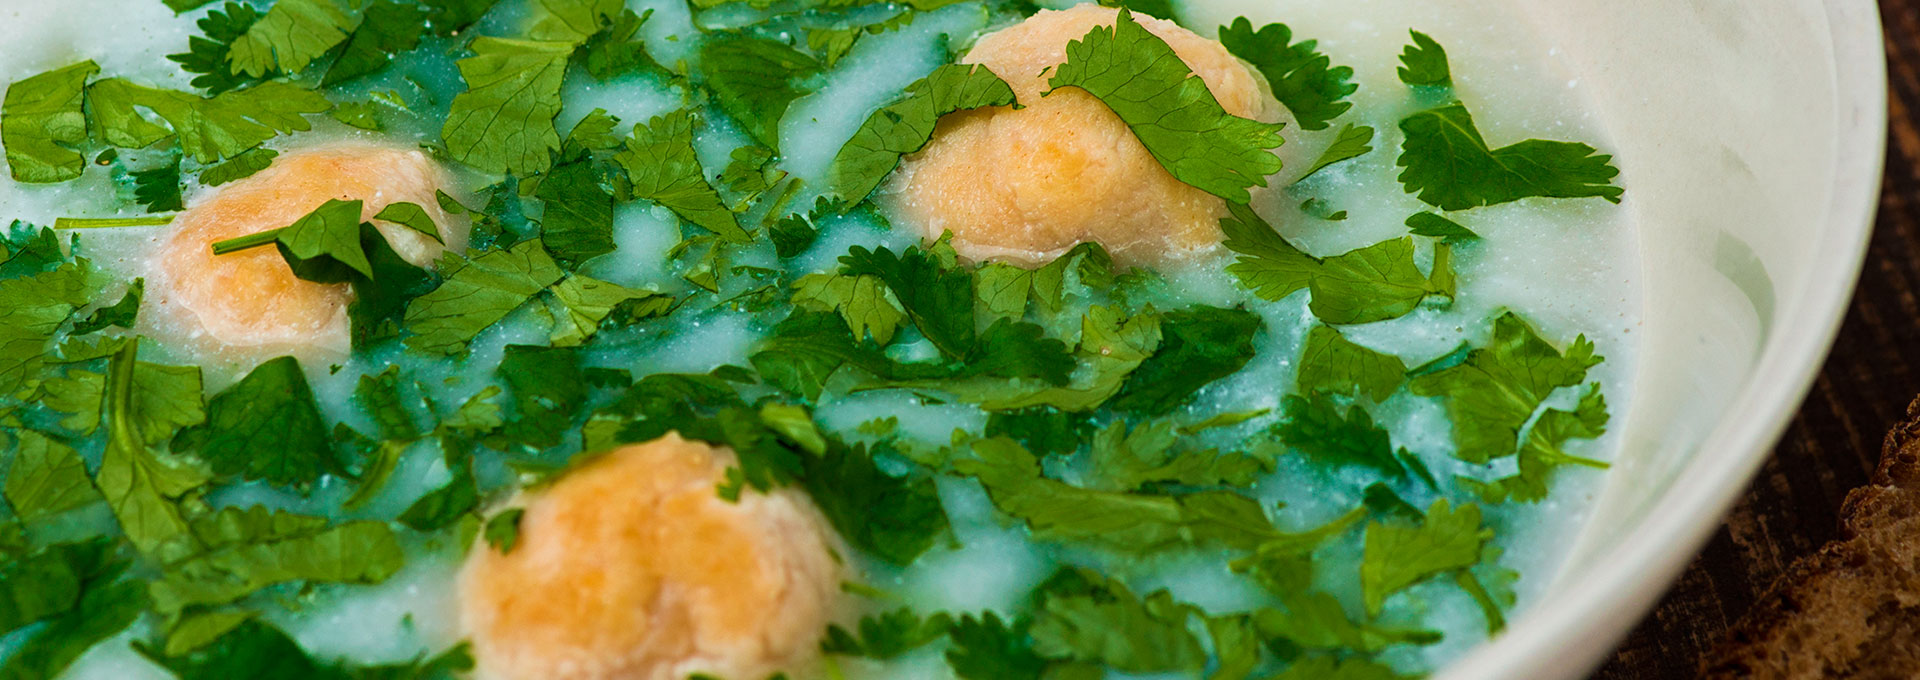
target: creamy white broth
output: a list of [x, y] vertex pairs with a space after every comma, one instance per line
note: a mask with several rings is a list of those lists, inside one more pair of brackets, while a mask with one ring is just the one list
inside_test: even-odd
[[[1327, 130], [1286, 137], [1317, 152], [1345, 122], [1375, 127], [1374, 152], [1286, 188], [1297, 168], [1284, 170], [1259, 207], [1284, 235], [1315, 255], [1331, 255], [1403, 235], [1405, 216], [1428, 208], [1396, 183], [1397, 120], [1425, 105], [1394, 78], [1396, 58], [1414, 27], [1446, 44], [1459, 92], [1494, 147], [1529, 138], [1580, 140], [1608, 149], [1605, 125], [1586, 109], [1578, 81], [1501, 6], [1386, 0], [1193, 0], [1176, 6], [1181, 22], [1205, 36], [1236, 17], [1287, 24], [1355, 73], [1354, 109]], [[1461, 292], [1450, 309], [1422, 308], [1400, 319], [1342, 329], [1350, 339], [1417, 365], [1486, 336], [1488, 318], [1502, 308], [1518, 311], [1556, 345], [1584, 333], [1606, 358], [1589, 376], [1602, 384], [1617, 423], [1631, 397], [1640, 297], [1636, 240], [1626, 212], [1599, 201], [1532, 200], [1471, 211], [1462, 219], [1486, 240], [1454, 251]], [[1219, 554], [1133, 560], [1088, 549], [1036, 543], [992, 506], [976, 481], [942, 476], [938, 485], [953, 533], [905, 570], [865, 560], [869, 584], [922, 611], [1016, 613], [1029, 591], [1061, 564], [1089, 565], [1125, 579], [1140, 594], [1162, 587], [1214, 613], [1241, 610], [1262, 602], [1259, 588], [1227, 571]], [[782, 168], [811, 183], [795, 200], [810, 205], [835, 153], [868, 114], [995, 23], [988, 11], [972, 1], [921, 14], [909, 27], [865, 38], [781, 121]], [[460, 548], [443, 539], [413, 543], [407, 568], [378, 587], [322, 586], [297, 609], [267, 614], [318, 657], [393, 663], [457, 643], [452, 577]], [[202, 10], [175, 17], [156, 0], [78, 0], [69, 4], [0, 8], [0, 82], [92, 57], [111, 75], [186, 90], [188, 80], [159, 55], [180, 51]], [[1290, 390], [1303, 338], [1314, 321], [1301, 294], [1276, 303], [1256, 300], [1223, 271], [1229, 254], [1167, 274], [1180, 300], [1253, 309], [1267, 324], [1250, 365], [1205, 389], [1180, 414], [1275, 409]], [[678, 317], [676, 325], [608, 331], [585, 362], [643, 375], [740, 365], [777, 316], [720, 310]], [[477, 339], [466, 361], [412, 357], [394, 347], [306, 369], [329, 419], [366, 426], [349, 399], [358, 377], [400, 362], [423, 384], [446, 386], [438, 400], [457, 401], [490, 383], [505, 344], [545, 342], [540, 315], [525, 308]], [[1568, 468], [1542, 503], [1485, 506], [1506, 566], [1520, 571], [1518, 611], [1547, 585], [1605, 476]], [[1437, 646], [1398, 646], [1382, 657], [1404, 671], [1432, 670], [1486, 637], [1474, 601], [1448, 583], [1430, 582], [1390, 601], [1380, 621], [1433, 628], [1447, 635]], [[620, 284], [687, 290], [664, 253], [687, 231], [666, 209], [638, 202], [616, 208], [616, 251], [581, 270]], [[1353, 508], [1374, 476], [1357, 471], [1330, 471], [1294, 454], [1251, 491], [1265, 503], [1283, 503], [1274, 520], [1285, 531], [1314, 527]], [[941, 445], [956, 428], [979, 431], [986, 415], [972, 406], [930, 403], [899, 391], [823, 397], [815, 416], [829, 431], [848, 432], [874, 419], [894, 417], [910, 438]], [[55, 186], [23, 186], [0, 177], [0, 218], [50, 225], [55, 218], [128, 215], [102, 171]], [[559, 121], [562, 134], [594, 108], [612, 112], [626, 126], [680, 108], [685, 93], [655, 77], [634, 76], [605, 84], [570, 79]], [[1376, 408], [1375, 417], [1442, 479], [1471, 467], [1452, 459], [1448, 416], [1437, 401], [1402, 391]], [[909, 230], [857, 215], [828, 221], [815, 245], [788, 265], [796, 271], [826, 271], [850, 245], [904, 247], [915, 243]], [[346, 517], [390, 517], [450, 477], [435, 447], [416, 444], [376, 500]], [[695, 57], [696, 19], [680, 1], [650, 0], [632, 6], [655, 11], [641, 32], [662, 64]], [[82, 251], [110, 270], [135, 276], [158, 241], [152, 230], [126, 229], [83, 232]], [[326, 513], [353, 491], [349, 483], [331, 478], [306, 498], [252, 484], [221, 490], [213, 502]], [[63, 677], [80, 680], [169, 677], [126, 647], [138, 628], [93, 649]], [[952, 676], [936, 645], [888, 662], [842, 658], [838, 667], [850, 678], [946, 678]], [[1353, 533], [1323, 550], [1318, 587], [1356, 601], [1360, 535]], [[438, 121], [373, 135], [314, 116], [315, 131], [274, 139], [268, 147], [290, 148], [345, 136], [427, 141], [437, 136]], [[441, 112], [461, 84], [443, 52], [404, 68]], [[711, 179], [747, 136], [722, 120], [702, 131], [695, 144]], [[144, 360], [204, 364], [210, 392], [231, 383], [248, 368], [182, 348], [159, 348]], [[510, 35], [526, 10], [507, 1], [476, 30]], [[1569, 453], [1608, 460], [1618, 442], [1613, 435], [1568, 444]], [[1309, 195], [1349, 213], [1344, 221], [1313, 220], [1297, 207]], [[1223, 444], [1272, 424], [1270, 417], [1203, 435]], [[405, 86], [394, 73], [353, 86], [355, 95]], [[499, 459], [482, 456], [480, 474], [498, 482], [509, 478]], [[752, 20], [714, 12], [701, 18], [713, 22]], [[1409, 492], [1406, 500], [1423, 508], [1433, 497]], [[770, 248], [746, 261], [773, 265]], [[1, 656], [22, 638], [0, 639]], [[1565, 393], [1549, 404], [1571, 406]]]

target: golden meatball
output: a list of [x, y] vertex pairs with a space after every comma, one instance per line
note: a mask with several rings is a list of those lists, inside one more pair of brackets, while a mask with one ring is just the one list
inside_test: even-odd
[[[369, 220], [390, 203], [417, 203], [434, 219], [449, 247], [463, 250], [467, 234], [464, 217], [454, 221], [440, 209], [435, 193], [449, 184], [437, 164], [420, 151], [359, 144], [344, 144], [287, 153], [253, 176], [213, 189], [209, 196], [178, 216], [155, 258], [156, 302], [182, 322], [184, 339], [208, 348], [288, 352], [319, 348], [344, 353], [348, 344], [346, 309], [352, 294], [349, 285], [311, 283], [297, 278], [274, 247], [263, 247], [216, 256], [210, 251], [213, 243], [289, 225], [332, 199], [364, 201], [363, 219]], [[398, 224], [375, 222], [399, 255], [415, 264], [429, 267], [445, 248], [428, 237]]]
[[[1085, 240], [1102, 243], [1122, 264], [1165, 263], [1211, 248], [1222, 239], [1217, 220], [1226, 214], [1224, 201], [1177, 180], [1160, 165], [1120, 119], [1097, 98], [1078, 88], [1062, 88], [1045, 97], [1049, 68], [1066, 61], [1065, 46], [1097, 26], [1113, 26], [1119, 10], [1087, 4], [1060, 11], [1042, 11], [1020, 23], [981, 37], [960, 62], [982, 64], [1009, 83], [1024, 108], [996, 107], [958, 113], [942, 118], [928, 147], [905, 161], [896, 181], [898, 207], [930, 238], [951, 230], [956, 250], [970, 259], [1000, 259], [1029, 265], [1046, 262]], [[1292, 121], [1270, 94], [1262, 78], [1217, 43], [1162, 19], [1134, 14], [1143, 27], [1166, 42], [1203, 81], [1227, 113], [1268, 122]]]
[[734, 504], [717, 497], [716, 488], [735, 459], [733, 452], [669, 434], [652, 442], [624, 447], [575, 469], [548, 489], [523, 493], [511, 503], [524, 508], [518, 542], [506, 555], [483, 544], [474, 548], [460, 576], [461, 626], [473, 643], [480, 680], [683, 680], [695, 672], [733, 680], [760, 680], [777, 671], [802, 671], [816, 662], [819, 637], [841, 608], [837, 539], [805, 494], [788, 488], [765, 494], [747, 492]]

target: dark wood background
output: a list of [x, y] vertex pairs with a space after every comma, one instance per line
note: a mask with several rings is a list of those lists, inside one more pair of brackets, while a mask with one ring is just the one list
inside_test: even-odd
[[1920, 390], [1920, 164], [1920, 9], [1920, 0], [1882, 0], [1890, 64], [1891, 120], [1885, 177], [1877, 224], [1859, 286], [1835, 347], [1806, 400], [1773, 455], [1702, 554], [1689, 567], [1673, 589], [1597, 674], [1594, 680], [1660, 680], [1694, 677], [1699, 655], [1717, 644], [1721, 636], [1795, 559], [1812, 552], [1837, 535], [1838, 511], [1848, 491], [1865, 483], [1877, 462], [1882, 438]]

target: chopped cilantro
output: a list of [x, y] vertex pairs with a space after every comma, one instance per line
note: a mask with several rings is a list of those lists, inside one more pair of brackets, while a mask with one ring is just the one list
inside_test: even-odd
[[906, 319], [906, 313], [885, 281], [874, 275], [811, 274], [794, 281], [793, 303], [797, 308], [836, 312], [845, 320], [856, 342], [870, 336], [875, 343], [883, 346], [891, 342], [895, 333]]
[[507, 419], [500, 433], [506, 440], [538, 449], [545, 449], [558, 445], [587, 399], [588, 386], [581, 371], [578, 349], [508, 344], [496, 372], [506, 387], [514, 411]]
[[1481, 236], [1456, 222], [1440, 215], [1430, 212], [1421, 212], [1407, 218], [1406, 223], [1412, 234], [1440, 239], [1450, 245], [1479, 240]]
[[1306, 337], [1296, 380], [1301, 393], [1323, 392], [1339, 394], [1351, 394], [1356, 390], [1375, 401], [1382, 401], [1396, 391], [1405, 378], [1407, 367], [1397, 356], [1376, 351], [1352, 342], [1337, 330], [1327, 326], [1314, 326]]
[[1568, 454], [1562, 447], [1568, 440], [1597, 438], [1604, 433], [1609, 414], [1604, 399], [1596, 385], [1590, 385], [1590, 389], [1583, 395], [1575, 410], [1545, 409], [1533, 423], [1517, 455], [1517, 474], [1489, 483], [1463, 477], [1458, 479], [1462, 485], [1490, 503], [1519, 502], [1538, 502], [1547, 496], [1552, 475], [1558, 468], [1570, 465], [1599, 469], [1610, 467], [1606, 463]]
[[[17, 442], [4, 484], [4, 495], [17, 517], [29, 523], [93, 503], [101, 498], [92, 483], [85, 463], [71, 446], [33, 430], [20, 430], [15, 437]], [[17, 626], [7, 625], [6, 598], [0, 598], [0, 630], [9, 630]], [[0, 583], [9, 581], [4, 575], [0, 575]]]
[[96, 309], [86, 317], [77, 321], [71, 331], [71, 335], [83, 335], [97, 332], [112, 327], [117, 327], [130, 329], [134, 326], [144, 294], [144, 279], [137, 278], [130, 284], [117, 302]]
[[483, 330], [504, 318], [542, 290], [560, 280], [563, 274], [538, 241], [527, 241], [506, 250], [487, 251], [470, 260], [460, 260], [450, 254], [441, 264], [447, 280], [434, 290], [416, 298], [406, 306], [405, 325], [413, 334], [404, 340], [409, 347], [433, 353], [450, 354], [461, 352], [465, 345]]
[[1189, 628], [1189, 620], [1198, 609], [1177, 601], [1164, 589], [1140, 598], [1123, 584], [1082, 569], [1078, 575], [1089, 583], [1077, 592], [1047, 593], [1031, 627], [1035, 652], [1044, 657], [1100, 663], [1128, 673], [1195, 671], [1205, 666], [1207, 655]]
[[1352, 107], [1352, 103], [1344, 100], [1359, 87], [1350, 82], [1354, 71], [1346, 66], [1333, 67], [1329, 57], [1317, 51], [1317, 41], [1309, 40], [1293, 43], [1291, 29], [1284, 24], [1269, 24], [1256, 31], [1245, 17], [1240, 17], [1230, 25], [1219, 28], [1219, 43], [1235, 56], [1253, 65], [1265, 77], [1276, 99], [1291, 111], [1303, 130], [1321, 130]]
[[1373, 522], [1367, 528], [1360, 577], [1367, 613], [1378, 616], [1385, 599], [1389, 596], [1441, 573], [1472, 566], [1480, 562], [1483, 546], [1492, 536], [1492, 530], [1482, 528], [1480, 507], [1468, 503], [1455, 507], [1443, 499], [1434, 502], [1419, 525]]
[[1095, 474], [1104, 487], [1122, 491], [1134, 491], [1156, 484], [1173, 484], [1192, 487], [1222, 486], [1243, 487], [1251, 485], [1258, 475], [1272, 470], [1272, 460], [1254, 454], [1185, 450], [1178, 446], [1177, 430], [1170, 423], [1150, 422], [1129, 429], [1124, 422], [1115, 421], [1093, 436], [1091, 458]]
[[1334, 143], [1329, 146], [1301, 178], [1300, 182], [1330, 166], [1365, 155], [1373, 150], [1371, 143], [1377, 132], [1370, 126], [1348, 124], [1340, 130]]
[[1366, 658], [1350, 658], [1338, 660], [1322, 656], [1311, 656], [1300, 659], [1271, 680], [1409, 680], [1407, 676], [1403, 676], [1390, 667]]
[[1066, 412], [1054, 408], [1042, 407], [990, 413], [985, 432], [988, 437], [1005, 436], [1014, 439], [1037, 455], [1071, 454], [1079, 449], [1084, 436], [1095, 431], [1091, 419], [1087, 414]]
[[[139, 581], [121, 578], [130, 562], [119, 558], [110, 547], [99, 542], [49, 548], [63, 553], [61, 558], [79, 579], [77, 600], [48, 618], [40, 630], [14, 649], [0, 667], [0, 678], [27, 680], [57, 678], [90, 648], [125, 629], [135, 621], [147, 606], [146, 586]], [[37, 585], [59, 587], [52, 583], [24, 584], [30, 587]]]
[[1240, 256], [1227, 269], [1264, 300], [1278, 300], [1306, 287], [1312, 289], [1311, 311], [1325, 323], [1342, 325], [1370, 323], [1399, 317], [1411, 312], [1430, 296], [1450, 297], [1451, 270], [1437, 253], [1432, 278], [1420, 272], [1413, 259], [1414, 251], [1412, 238], [1393, 239], [1329, 258], [1317, 258], [1299, 251], [1249, 208], [1232, 204], [1230, 217], [1221, 221], [1227, 248]]
[[957, 266], [942, 264], [934, 254], [919, 248], [910, 248], [899, 255], [884, 247], [871, 250], [854, 245], [841, 259], [844, 273], [854, 276], [872, 276], [885, 283], [915, 325], [943, 354], [953, 358], [965, 357], [974, 344], [975, 333], [973, 280], [966, 270]]
[[885, 659], [894, 658], [946, 636], [952, 625], [952, 619], [947, 614], [938, 612], [924, 618], [919, 617], [909, 608], [904, 607], [876, 616], [865, 616], [858, 622], [858, 636], [837, 625], [830, 625], [826, 637], [822, 642], [822, 650], [827, 653]]
[[1412, 86], [1446, 87], [1452, 84], [1450, 67], [1445, 49], [1429, 36], [1416, 30], [1410, 32], [1413, 42], [1405, 48], [1400, 58], [1402, 65], [1397, 71], [1402, 82]]
[[1390, 475], [1398, 475], [1404, 473], [1395, 455], [1388, 432], [1376, 425], [1365, 409], [1357, 405], [1349, 406], [1344, 414], [1330, 397], [1322, 392], [1307, 398], [1291, 395], [1283, 398], [1284, 421], [1274, 429], [1285, 443], [1317, 460], [1330, 465], [1356, 464], [1374, 468]]
[[1197, 305], [1188, 309], [1164, 313], [1161, 325], [1162, 341], [1156, 353], [1135, 369], [1110, 405], [1116, 410], [1141, 412], [1150, 415], [1164, 415], [1192, 398], [1201, 387], [1239, 371], [1254, 355], [1253, 338], [1265, 326], [1259, 316], [1245, 310]]
[[376, 214], [373, 219], [401, 225], [444, 245], [444, 241], [436, 224], [426, 210], [417, 204], [402, 201], [389, 204]]
[[633, 135], [615, 159], [630, 175], [633, 197], [656, 202], [672, 211], [682, 219], [736, 243], [746, 243], [752, 238], [739, 224], [734, 213], [725, 206], [718, 193], [707, 181], [693, 146], [694, 114], [687, 109], [663, 116], [656, 116], [647, 124], [636, 125]]
[[224, 605], [275, 584], [291, 582], [379, 584], [395, 573], [405, 561], [394, 531], [385, 522], [361, 520], [329, 526], [326, 519], [253, 506], [248, 508], [230, 507], [193, 519], [192, 532], [205, 549], [192, 557], [169, 565], [161, 578], [149, 586], [155, 610], [171, 618], [191, 607]]
[[1067, 61], [1057, 67], [1049, 80], [1050, 88], [1078, 87], [1100, 99], [1130, 127], [1148, 151], [1177, 179], [1234, 203], [1249, 201], [1248, 186], [1266, 186], [1266, 177], [1281, 170], [1281, 160], [1270, 151], [1283, 143], [1279, 126], [1228, 115], [1207, 88], [1177, 56], [1166, 43], [1139, 25], [1124, 8], [1119, 14], [1114, 27], [1097, 27], [1066, 47]]
[[329, 115], [340, 123], [359, 129], [375, 132], [385, 131], [386, 127], [378, 108], [370, 102], [347, 102], [336, 105]]
[[826, 446], [824, 453], [805, 459], [804, 483], [815, 502], [848, 542], [892, 564], [908, 566], [947, 531], [949, 522], [931, 477], [892, 475], [882, 470], [875, 458], [885, 450], [885, 446], [843, 445], [836, 443]]
[[463, 466], [453, 470], [453, 479], [443, 486], [424, 494], [408, 507], [397, 519], [400, 523], [417, 531], [437, 531], [453, 525], [476, 510], [479, 504], [479, 493], [469, 467]]
[[233, 678], [279, 678], [289, 680], [456, 680], [474, 667], [474, 661], [465, 644], [457, 645], [437, 655], [392, 665], [358, 666], [316, 660], [290, 636], [268, 623], [258, 620], [242, 620], [201, 647], [172, 654], [140, 642], [133, 643], [137, 651], [181, 680], [225, 680]]
[[7, 87], [4, 102], [0, 107], [0, 144], [5, 146], [5, 155], [13, 180], [25, 183], [57, 183], [79, 178], [85, 169], [85, 158], [75, 149], [87, 141], [88, 129], [82, 106], [86, 80], [100, 70], [92, 60], [78, 63], [15, 81]]
[[206, 427], [186, 430], [175, 441], [176, 448], [195, 450], [219, 475], [237, 475], [250, 480], [265, 480], [276, 485], [307, 489], [323, 474], [338, 467], [326, 423], [297, 359], [282, 357], [260, 364], [239, 381], [208, 400]]
[[235, 73], [229, 61], [233, 43], [245, 35], [260, 18], [259, 11], [248, 5], [236, 2], [228, 2], [221, 8], [212, 10], [196, 23], [204, 35], [189, 37], [187, 52], [168, 55], [167, 59], [180, 64], [183, 71], [196, 75], [189, 84], [216, 95], [257, 83], [262, 79]]
[[957, 677], [966, 680], [1040, 680], [1048, 663], [1032, 650], [1032, 642], [1027, 633], [1027, 621], [1017, 621], [1010, 626], [994, 612], [985, 611], [978, 615], [964, 615], [955, 620], [950, 631], [951, 646], [944, 656]]
[[267, 168], [280, 153], [271, 149], [256, 147], [241, 153], [224, 162], [201, 171], [198, 179], [202, 184], [210, 187], [217, 186], [242, 179]]
[[545, 210], [541, 222], [542, 239], [549, 253], [562, 265], [572, 268], [594, 257], [615, 251], [613, 232], [614, 195], [601, 183], [595, 164], [587, 160], [559, 164], [548, 172], [534, 194], [544, 202]]
[[1015, 95], [1006, 83], [983, 66], [954, 64], [939, 67], [926, 77], [907, 86], [905, 98], [876, 111], [867, 118], [835, 156], [830, 172], [831, 185], [839, 196], [852, 203], [864, 200], [899, 163], [901, 156], [919, 151], [927, 144], [940, 117], [953, 112], [990, 106], [1015, 105]]
[[414, 3], [397, 0], [378, 0], [366, 6], [359, 24], [346, 40], [339, 54], [328, 68], [321, 81], [321, 87], [328, 88], [377, 72], [387, 67], [398, 54], [417, 48], [426, 27], [427, 9]]
[[1497, 149], [1489, 148], [1464, 104], [1456, 103], [1410, 115], [1399, 123], [1406, 138], [1397, 164], [1404, 169], [1398, 178], [1408, 192], [1424, 202], [1449, 211], [1500, 204], [1531, 197], [1575, 198], [1596, 197], [1618, 204], [1625, 190], [1611, 183], [1620, 172], [1611, 165], [1611, 158], [1586, 144], [1532, 139]]
[[484, 527], [483, 535], [489, 546], [504, 554], [512, 551], [519, 541], [520, 531], [520, 524], [525, 512], [523, 508], [512, 508], [503, 511], [488, 519]]
[[469, 89], [455, 97], [441, 134], [453, 159], [488, 172], [530, 176], [547, 170], [553, 152], [560, 150], [560, 138], [553, 122], [561, 107], [560, 88], [574, 45], [566, 42], [517, 40], [481, 36], [470, 45], [475, 55], [457, 62]]
[[211, 476], [190, 460], [152, 450], [147, 443], [155, 434], [142, 431], [142, 414], [136, 390], [138, 343], [128, 342], [109, 360], [106, 391], [107, 437], [106, 450], [94, 481], [113, 511], [125, 536], [143, 553], [167, 561], [190, 552], [193, 541], [186, 521], [175, 500], [206, 483]]
[[306, 69], [307, 65], [347, 39], [354, 20], [335, 0], [276, 0], [268, 11], [231, 44], [228, 57], [232, 73], [264, 78], [276, 73], [296, 74]]
[[778, 127], [781, 119], [793, 101], [806, 92], [794, 83], [822, 72], [823, 66], [819, 61], [781, 41], [734, 32], [717, 32], [707, 36], [700, 48], [700, 74], [721, 110], [740, 123], [754, 140], [770, 148], [778, 148]]
[[1508, 311], [1493, 320], [1493, 337], [1486, 347], [1470, 350], [1461, 364], [1421, 375], [1412, 381], [1411, 388], [1417, 395], [1443, 397], [1452, 422], [1456, 457], [1475, 464], [1515, 454], [1521, 428], [1555, 389], [1576, 386], [1585, 380], [1588, 369], [1600, 362], [1593, 345], [1582, 335], [1563, 353], [1545, 341], [1521, 317]]
[[673, 297], [652, 291], [629, 288], [574, 273], [550, 288], [555, 305], [559, 307], [554, 313], [554, 324], [550, 339], [553, 345], [559, 347], [576, 346], [586, 343], [605, 325], [628, 325], [642, 320], [666, 315], [674, 309], [678, 301]]
[[424, 433], [416, 422], [412, 410], [409, 406], [399, 366], [391, 366], [377, 374], [363, 374], [358, 381], [352, 397], [360, 408], [370, 416], [382, 438], [388, 440], [409, 441], [420, 438]]
[[[280, 134], [309, 130], [311, 126], [302, 115], [327, 112], [332, 104], [321, 94], [286, 82], [268, 82], [243, 91], [229, 92], [206, 98], [183, 92], [146, 87], [118, 78], [94, 82], [87, 90], [89, 120], [102, 141], [121, 148], [145, 148], [173, 134], [183, 152], [197, 163], [211, 163], [241, 154]], [[171, 131], [148, 120], [137, 109], [147, 108], [166, 122]]]
[[23, 387], [46, 361], [45, 350], [60, 325], [91, 298], [96, 284], [91, 270], [75, 264], [63, 263], [50, 270], [23, 276], [0, 279], [0, 394], [10, 394]]

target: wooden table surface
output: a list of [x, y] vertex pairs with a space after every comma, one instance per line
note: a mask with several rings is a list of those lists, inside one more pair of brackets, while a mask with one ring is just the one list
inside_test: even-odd
[[1661, 680], [1694, 677], [1698, 656], [1718, 643], [1721, 636], [1795, 559], [1814, 551], [1837, 534], [1837, 513], [1848, 491], [1866, 482], [1877, 461], [1883, 436], [1920, 391], [1920, 162], [1920, 0], [1882, 0], [1891, 89], [1889, 148], [1879, 215], [1862, 277], [1837, 342], [1814, 386], [1775, 452], [1702, 554], [1698, 556], [1666, 597], [1594, 676], [1595, 680]]

